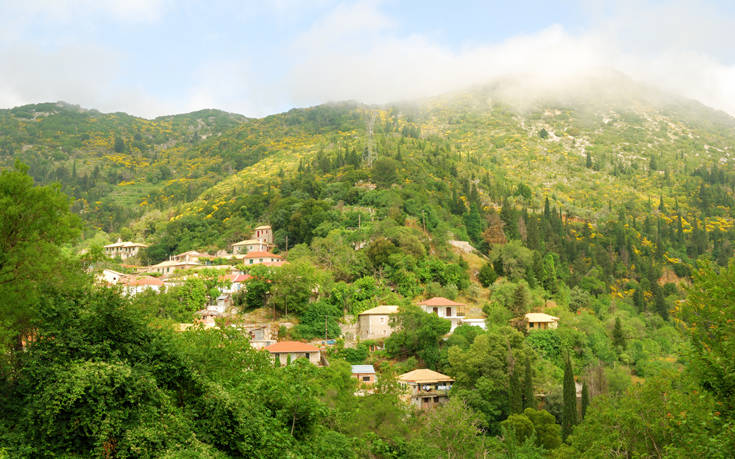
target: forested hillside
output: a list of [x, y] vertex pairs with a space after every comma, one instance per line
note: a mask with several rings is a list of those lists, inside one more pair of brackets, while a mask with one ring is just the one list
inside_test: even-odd
[[[158, 455], [280, 457], [728, 457], [733, 449], [733, 305], [735, 189], [735, 118], [612, 74], [565, 84], [533, 87], [512, 79], [423, 100], [377, 106], [354, 103], [328, 104], [253, 120], [213, 110], [147, 120], [120, 114], [103, 114], [63, 104], [45, 104], [0, 111], [0, 149], [4, 166], [21, 160], [37, 184], [61, 183], [61, 189], [31, 185], [22, 165], [2, 173], [0, 190], [8, 203], [20, 188], [29, 203], [37, 189], [63, 219], [57, 236], [42, 229], [20, 241], [12, 228], [23, 227], [22, 203], [4, 210], [0, 275], [9, 278], [7, 314], [2, 372], [7, 420], [1, 422], [0, 456], [79, 455], [139, 456]], [[172, 323], [188, 322], [216, 287], [217, 276], [131, 299], [92, 286], [81, 270], [100, 265], [100, 246], [120, 237], [149, 243], [139, 261], [152, 264], [184, 251], [228, 249], [265, 222], [273, 227], [275, 250], [291, 263], [278, 267], [243, 267], [251, 276], [235, 304], [243, 315], [263, 310], [296, 325], [279, 331], [279, 339], [339, 339], [326, 353], [333, 364], [321, 369], [300, 361], [276, 367], [232, 328], [174, 333]], [[418, 368], [435, 369], [455, 379], [448, 404], [428, 414], [403, 406], [395, 375]], [[395, 331], [376, 352], [372, 343], [350, 343], [343, 333], [361, 312], [381, 304], [399, 305]], [[450, 334], [450, 322], [416, 308], [417, 301], [436, 296], [463, 302], [472, 316], [485, 319], [485, 329], [463, 325]], [[347, 364], [373, 364], [381, 375], [375, 393], [357, 397]], [[522, 317], [529, 312], [544, 312], [559, 318], [559, 328], [530, 332]], [[29, 240], [41, 240], [51, 248], [52, 258], [34, 268]], [[456, 251], [449, 240], [469, 241], [474, 252]], [[68, 272], [74, 276], [53, 276], [39, 287], [44, 273]], [[36, 286], [25, 297], [17, 280]], [[576, 381], [582, 387], [578, 408]]]

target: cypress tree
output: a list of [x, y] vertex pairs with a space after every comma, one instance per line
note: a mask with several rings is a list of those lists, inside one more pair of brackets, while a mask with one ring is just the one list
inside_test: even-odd
[[588, 387], [586, 382], [587, 381], [583, 382], [582, 392], [581, 409], [581, 419], [583, 420], [586, 414], [587, 409], [589, 405], [590, 400], [589, 399], [589, 394]]
[[615, 323], [612, 336], [613, 344], [618, 347], [625, 348], [625, 338], [623, 333], [622, 328], [621, 322], [619, 317], [616, 317]]
[[562, 424], [562, 435], [565, 440], [572, 431], [573, 427], [577, 422], [577, 412], [576, 389], [574, 379], [572, 365], [568, 354], [566, 357], [563, 381], [563, 401]]
[[537, 407], [533, 387], [533, 381], [531, 364], [531, 360], [529, 357], [525, 362], [525, 370], [523, 390], [523, 408], [529, 408], [536, 409]]
[[510, 414], [516, 414], [521, 413], [523, 410], [522, 390], [517, 372], [514, 365], [510, 369], [509, 394]]
[[667, 305], [664, 297], [663, 290], [658, 284], [654, 284], [654, 306], [656, 311], [664, 320], [668, 320], [668, 305]]

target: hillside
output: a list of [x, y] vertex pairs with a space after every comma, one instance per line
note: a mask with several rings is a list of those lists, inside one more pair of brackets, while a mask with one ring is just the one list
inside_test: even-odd
[[[256, 119], [211, 110], [147, 120], [122, 114], [103, 114], [60, 103], [28, 106], [0, 112], [2, 164], [25, 161], [37, 183], [61, 183], [84, 222], [72, 216], [58, 187], [35, 187], [22, 167], [0, 173], [3, 231], [0, 294], [8, 298], [0, 373], [6, 388], [0, 400], [8, 415], [0, 424], [0, 451], [30, 456], [93, 451], [124, 456], [168, 455], [281, 457], [285, 447], [296, 457], [610, 457], [724, 457], [733, 447], [732, 362], [735, 187], [735, 118], [610, 73], [563, 83], [510, 78], [451, 94], [382, 106], [337, 102]], [[236, 259], [221, 251], [271, 225], [275, 256], [258, 250]], [[309, 362], [251, 349], [263, 325], [285, 348], [324, 354]], [[136, 276], [134, 264], [154, 264], [191, 249], [206, 265]], [[360, 312], [390, 304], [377, 339], [357, 339]], [[126, 261], [106, 258], [100, 246], [119, 237], [149, 244]], [[418, 371], [441, 378], [421, 387], [410, 406], [395, 379]], [[349, 364], [374, 367], [377, 386], [358, 385]], [[107, 267], [115, 268], [112, 285], [102, 276], [94, 288], [88, 273]], [[36, 257], [38, 240], [51, 257]], [[85, 426], [70, 432], [68, 418]], [[50, 215], [30, 222], [28, 215]]]

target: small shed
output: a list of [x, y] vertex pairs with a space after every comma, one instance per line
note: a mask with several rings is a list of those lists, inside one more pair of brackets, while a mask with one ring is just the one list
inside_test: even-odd
[[375, 370], [373, 365], [352, 365], [352, 377], [356, 378], [360, 384], [371, 385], [376, 382], [376, 377]]

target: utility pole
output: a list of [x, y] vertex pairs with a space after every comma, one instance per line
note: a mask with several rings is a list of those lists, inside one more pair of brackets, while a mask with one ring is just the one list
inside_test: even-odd
[[325, 316], [325, 343], [328, 339], [328, 317], [326, 313]]
[[285, 251], [288, 252], [288, 235], [286, 235], [285, 238]]
[[362, 228], [361, 227], [361, 215], [362, 214], [358, 213], [358, 229]]

